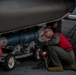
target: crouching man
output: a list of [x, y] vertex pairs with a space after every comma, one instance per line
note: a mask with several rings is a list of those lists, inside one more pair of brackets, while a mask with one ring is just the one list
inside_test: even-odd
[[47, 38], [43, 38], [47, 41], [47, 47], [50, 59], [52, 62], [53, 63], [53, 67], [48, 67], [48, 70], [51, 71], [63, 71], [63, 63], [64, 63], [68, 64], [65, 66], [65, 69], [75, 70], [76, 72], [76, 67], [74, 62], [75, 58], [74, 53], [72, 46], [68, 40], [67, 40], [63, 34], [55, 32], [57, 33], [54, 33], [52, 29], [50, 29], [52, 28], [48, 26], [44, 28], [44, 36]]

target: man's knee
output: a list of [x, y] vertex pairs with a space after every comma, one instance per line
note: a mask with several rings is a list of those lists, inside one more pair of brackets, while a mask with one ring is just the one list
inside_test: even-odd
[[50, 46], [49, 45], [48, 50], [50, 50], [53, 51], [51, 50], [56, 51], [58, 49], [60, 49], [60, 47], [56, 46]]
[[48, 53], [54, 53], [55, 52], [54, 47], [55, 46], [50, 46], [46, 49], [50, 52]]

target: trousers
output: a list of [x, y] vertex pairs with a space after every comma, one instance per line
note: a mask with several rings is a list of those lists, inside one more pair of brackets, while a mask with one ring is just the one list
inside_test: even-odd
[[70, 51], [65, 50], [58, 46], [50, 46], [46, 49], [48, 49], [49, 56], [54, 66], [55, 65], [62, 65], [62, 63], [70, 64], [74, 63], [75, 58], [74, 51], [72, 50], [68, 50]]

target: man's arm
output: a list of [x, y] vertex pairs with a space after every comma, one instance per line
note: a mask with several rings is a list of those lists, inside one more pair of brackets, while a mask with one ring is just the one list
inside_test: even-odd
[[60, 40], [60, 35], [59, 34], [55, 34], [52, 38], [52, 39], [48, 41], [48, 45], [58, 45], [58, 44]]

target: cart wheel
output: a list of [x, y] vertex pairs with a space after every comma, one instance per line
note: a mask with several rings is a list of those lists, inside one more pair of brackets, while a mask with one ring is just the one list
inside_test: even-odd
[[35, 50], [35, 60], [40, 60], [41, 58], [41, 49], [39, 48]]
[[14, 68], [15, 64], [15, 58], [13, 54], [11, 54], [7, 55], [7, 57], [5, 59], [4, 65], [5, 69], [9, 71], [10, 70]]

